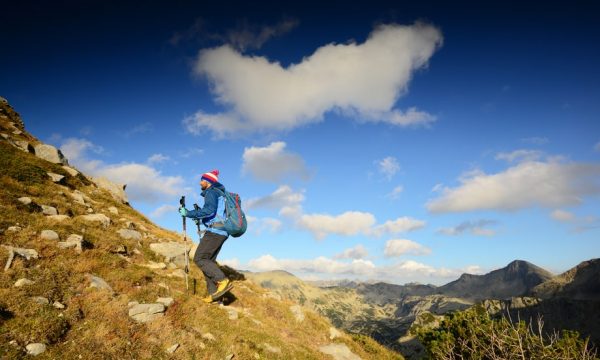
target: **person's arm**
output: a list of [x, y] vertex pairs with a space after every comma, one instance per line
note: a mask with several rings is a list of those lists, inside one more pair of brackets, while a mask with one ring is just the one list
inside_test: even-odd
[[204, 204], [201, 209], [195, 210], [188, 210], [186, 216], [192, 218], [201, 219], [215, 214], [218, 204], [218, 194], [214, 191], [207, 191], [205, 195], [205, 199]]

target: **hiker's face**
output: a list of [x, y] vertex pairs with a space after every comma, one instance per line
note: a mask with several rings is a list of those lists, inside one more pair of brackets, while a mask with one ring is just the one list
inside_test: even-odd
[[202, 190], [206, 190], [209, 186], [210, 188], [210, 183], [204, 180], [201, 180], [200, 185]]

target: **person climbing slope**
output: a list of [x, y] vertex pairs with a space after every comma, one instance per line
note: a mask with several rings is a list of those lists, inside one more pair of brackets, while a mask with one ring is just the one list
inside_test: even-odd
[[228, 238], [228, 234], [223, 228], [223, 223], [225, 208], [223, 193], [225, 192], [225, 188], [218, 180], [219, 170], [213, 170], [202, 175], [200, 183], [202, 191], [201, 195], [204, 197], [204, 205], [196, 210], [188, 210], [183, 206], [179, 208], [179, 212], [182, 216], [194, 219], [201, 222], [207, 229], [201, 239], [193, 258], [194, 263], [201, 269], [205, 277], [208, 294], [202, 301], [209, 303], [219, 300], [224, 295], [232, 289], [233, 285], [216, 263], [216, 259], [224, 243]]

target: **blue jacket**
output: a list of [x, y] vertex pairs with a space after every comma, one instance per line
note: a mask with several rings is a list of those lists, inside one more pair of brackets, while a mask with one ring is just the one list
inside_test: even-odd
[[201, 220], [203, 225], [206, 226], [207, 230], [221, 235], [228, 236], [226, 231], [212, 226], [216, 223], [222, 223], [225, 216], [225, 209], [224, 198], [216, 189], [223, 191], [225, 191], [224, 185], [216, 181], [212, 186], [202, 192], [201, 194], [204, 198], [204, 205], [199, 210], [188, 210], [186, 215], [187, 217]]

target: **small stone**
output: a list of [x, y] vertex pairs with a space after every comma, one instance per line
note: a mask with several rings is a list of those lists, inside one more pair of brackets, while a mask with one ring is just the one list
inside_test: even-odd
[[82, 247], [83, 243], [83, 236], [76, 234], [71, 234], [67, 239], [66, 241], [58, 243], [58, 247], [61, 249], [75, 248], [78, 253], [81, 253], [83, 249]]
[[185, 278], [186, 273], [185, 272], [183, 269], [178, 269], [169, 274], [170, 278], [171, 277]]
[[54, 221], [61, 222], [70, 218], [69, 216], [65, 215], [50, 215], [46, 218]]
[[89, 207], [91, 208], [87, 208], [86, 212], [89, 214], [93, 214], [94, 212], [93, 208]]
[[83, 205], [85, 205], [85, 200], [83, 196], [83, 194], [78, 191], [76, 191], [70, 194], [70, 195], [73, 200], [77, 203]]
[[111, 213], [115, 215], [118, 215], [119, 213], [117, 208], [113, 206], [111, 207], [110, 208], [109, 206], [108, 211]]
[[134, 306], [139, 305], [139, 302], [137, 301], [130, 301], [132, 302], [128, 302], [128, 308], [130, 308]]
[[8, 227], [6, 231], [9, 232], [19, 232], [23, 229], [19, 226], [11, 226], [9, 227]]
[[21, 197], [17, 200], [20, 202], [25, 205], [29, 205], [32, 201], [30, 197]]
[[158, 263], [151, 261], [147, 264], [143, 265], [144, 266], [151, 269], [155, 270], [159, 270], [166, 269], [167, 265], [165, 263], [159, 262], [161, 263]]
[[89, 215], [84, 215], [80, 216], [83, 220], [91, 222], [98, 222], [105, 228], [106, 228], [110, 225], [111, 221], [106, 215], [102, 214], [87, 214]]
[[51, 240], [51, 241], [55, 240], [59, 240], [59, 236], [55, 231], [51, 230], [42, 230], [40, 237], [43, 240]]
[[41, 343], [31, 343], [26, 346], [27, 352], [28, 355], [35, 356], [39, 355], [45, 352], [46, 350], [46, 345], [45, 345]]
[[174, 345], [170, 347], [167, 349], [166, 350], [167, 353], [172, 354], [178, 349], [180, 345], [178, 344], [174, 344]]
[[62, 168], [69, 173], [73, 177], [78, 175], [79, 173], [78, 171], [73, 168], [69, 166], [63, 165]]
[[216, 341], [216, 339], [214, 335], [210, 333], [206, 333], [201, 335], [202, 338], [208, 341], [214, 341], [212, 342]]
[[56, 300], [53, 304], [53, 307], [57, 309], [65, 309], [65, 305], [57, 301]]
[[51, 216], [52, 215], [58, 215], [58, 212], [56, 208], [51, 206], [43, 205], [41, 205], [42, 209], [42, 213], [45, 215]]
[[17, 280], [14, 285], [16, 287], [20, 287], [34, 284], [35, 282], [25, 278], [20, 278], [22, 279]]
[[102, 290], [107, 290], [111, 292], [113, 292], [113, 290], [109, 284], [106, 281], [99, 277], [89, 274], [87, 274], [88, 279], [90, 280], [90, 284], [89, 287], [96, 288]]
[[238, 320], [239, 316], [238, 312], [235, 308], [227, 306], [221, 306], [227, 311], [229, 320]]
[[41, 305], [49, 305], [49, 300], [47, 298], [39, 296], [34, 297], [30, 298], [35, 302]]
[[58, 183], [64, 179], [64, 176], [62, 175], [50, 172], [47, 172], [47, 175], [51, 178], [53, 182]]
[[166, 297], [162, 298], [158, 298], [156, 302], [164, 304], [165, 307], [168, 307], [173, 304], [174, 300], [174, 299], [169, 297]]
[[267, 343], [264, 343], [260, 345], [267, 351], [273, 353], [281, 353], [281, 349], [278, 347], [273, 346]]
[[230, 354], [228, 355], [223, 359], [226, 360], [232, 360], [234, 358], [234, 354]]
[[132, 239], [135, 240], [141, 240], [142, 238], [141, 234], [137, 231], [128, 229], [121, 229], [116, 232], [121, 236], [121, 238], [128, 240]]

